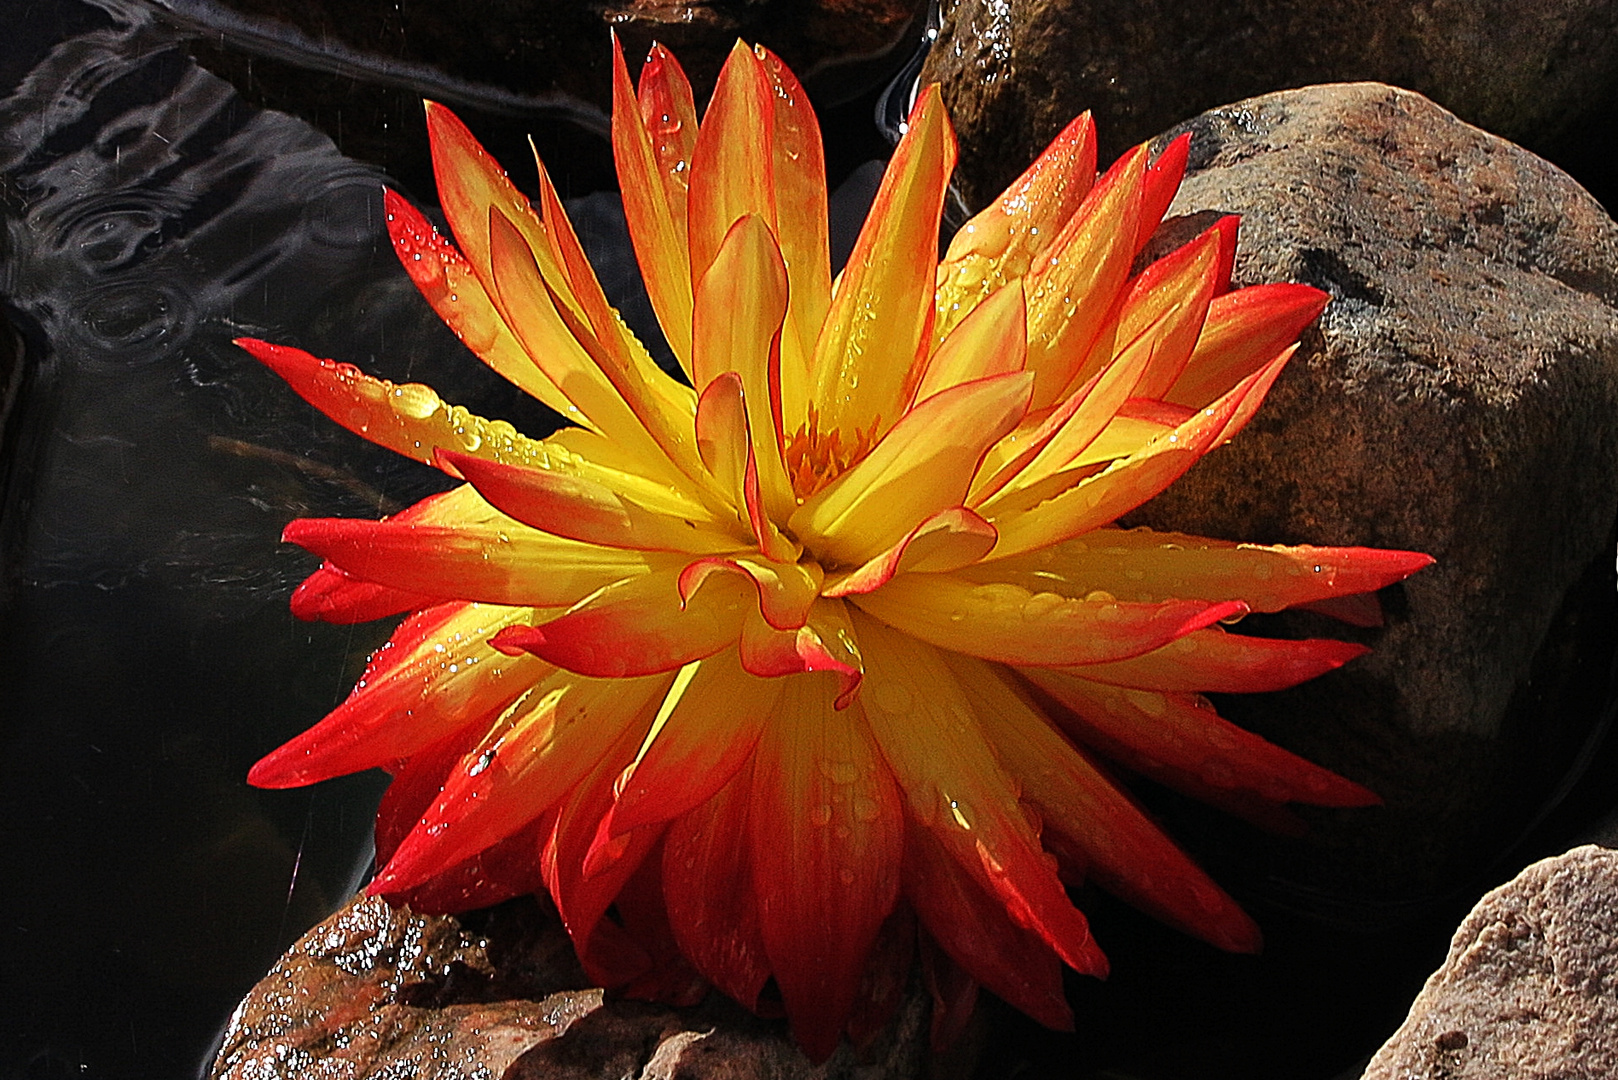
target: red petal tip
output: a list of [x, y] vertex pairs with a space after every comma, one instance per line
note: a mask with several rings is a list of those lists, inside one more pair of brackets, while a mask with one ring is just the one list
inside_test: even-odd
[[498, 651], [507, 656], [518, 656], [525, 652], [533, 652], [547, 644], [546, 636], [539, 627], [515, 625], [503, 629], [489, 639], [489, 644]]

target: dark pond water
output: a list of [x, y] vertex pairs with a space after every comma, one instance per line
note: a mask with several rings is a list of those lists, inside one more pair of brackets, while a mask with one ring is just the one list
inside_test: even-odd
[[[540, 434], [554, 419], [472, 360], [417, 296], [389, 251], [380, 216], [383, 161], [409, 194], [431, 197], [415, 92], [406, 81], [366, 82], [365, 71], [309, 73], [159, 19], [139, 0], [24, 0], [0, 44], [0, 295], [11, 328], [0, 326], [0, 497], [0, 1077], [180, 1078], [197, 1075], [229, 1010], [292, 940], [348, 897], [370, 871], [369, 826], [382, 778], [368, 774], [293, 792], [259, 792], [245, 785], [247, 766], [338, 702], [387, 627], [330, 627], [291, 619], [286, 598], [312, 561], [277, 538], [293, 516], [387, 513], [443, 486], [442, 477], [335, 429], [229, 342], [247, 333], [348, 360], [386, 378], [430, 382], [447, 398]], [[1058, 1039], [1006, 1017], [982, 1075], [1174, 1076], [1195, 1059], [1199, 1076], [1330, 1077], [1369, 1050], [1394, 1024], [1442, 948], [1464, 900], [1395, 935], [1366, 936], [1260, 908], [1272, 946], [1265, 960], [1217, 956], [1101, 898], [1087, 901], [1119, 972], [1108, 987], [1074, 984], [1081, 1034]], [[521, 160], [520, 132], [533, 131], [607, 283], [633, 324], [649, 325], [612, 193], [608, 147], [588, 126], [509, 102], [471, 121], [510, 162]], [[835, 228], [845, 250], [875, 174], [856, 165], [880, 151], [870, 92], [825, 114], [833, 179], [848, 178]], [[260, 107], [197, 63], [199, 56], [242, 82], [322, 80], [312, 123]]]

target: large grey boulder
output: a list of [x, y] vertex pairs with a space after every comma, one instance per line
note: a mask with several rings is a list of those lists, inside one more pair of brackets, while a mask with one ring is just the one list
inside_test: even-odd
[[[1338, 902], [1342, 916], [1375, 922], [1462, 888], [1515, 838], [1572, 763], [1599, 710], [1609, 668], [1602, 637], [1614, 620], [1612, 535], [1618, 512], [1618, 225], [1564, 173], [1531, 154], [1463, 122], [1419, 95], [1376, 83], [1287, 90], [1214, 110], [1190, 122], [1193, 167], [1170, 213], [1193, 217], [1166, 227], [1186, 233], [1221, 212], [1243, 214], [1238, 282], [1301, 281], [1329, 291], [1334, 299], [1250, 427], [1130, 520], [1238, 540], [1408, 548], [1433, 554], [1438, 563], [1386, 593], [1387, 626], [1360, 635], [1376, 652], [1341, 671], [1283, 694], [1235, 698], [1223, 704], [1232, 717], [1378, 791], [1385, 808], [1312, 814], [1313, 836], [1298, 844], [1254, 844], [1241, 858], [1272, 896], [1308, 905]], [[1262, 623], [1281, 634], [1345, 636], [1344, 627], [1313, 615], [1289, 615]]]
[[1456, 931], [1448, 956], [1417, 997], [1405, 1022], [1369, 1063], [1363, 1080], [1607, 1080], [1618, 1075], [1618, 852], [1586, 845], [1535, 864], [1482, 899]]
[[1567, 149], [1586, 127], [1611, 131], [1611, 104], [1618, 89], [1618, 4], [1611, 0], [1417, 0], [1358, 0], [1354, 3], [1312, 3], [1307, 0], [1222, 0], [1204, 5], [1158, 0], [1125, 4], [1080, 0], [943, 0], [944, 27], [922, 78], [942, 82], [967, 154], [962, 184], [970, 204], [980, 205], [1003, 188], [1068, 119], [1086, 109], [1095, 110], [1106, 158], [1202, 110], [1258, 94], [1330, 81], [1375, 80], [1417, 89], [1473, 123], [1544, 152]]

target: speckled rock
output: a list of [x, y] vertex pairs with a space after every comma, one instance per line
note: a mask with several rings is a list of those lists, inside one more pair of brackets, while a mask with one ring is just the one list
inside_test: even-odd
[[461, 917], [421, 915], [374, 898], [360, 898], [303, 935], [232, 1014], [210, 1080], [304, 1080], [386, 1076], [390, 1080], [676, 1080], [906, 1080], [920, 1074], [928, 1014], [921, 994], [910, 994], [889, 1026], [857, 1054], [845, 1042], [825, 1064], [812, 1066], [787, 1037], [784, 1023], [758, 1020], [714, 993], [696, 1008], [680, 1010], [614, 999], [586, 986], [567, 937], [550, 911], [527, 899]]
[[1402, 1026], [1371, 1060], [1363, 1080], [1607, 1080], [1618, 1075], [1618, 852], [1587, 845], [1530, 866], [1510, 882], [1486, 895], [1459, 926], [1443, 966], [1428, 980]]
[[[1407, 548], [1435, 555], [1437, 564], [1384, 594], [1388, 625], [1360, 636], [1377, 651], [1337, 673], [1284, 693], [1230, 699], [1231, 716], [1375, 789], [1387, 802], [1381, 809], [1313, 814], [1314, 835], [1299, 845], [1253, 844], [1248, 880], [1298, 904], [1341, 903], [1344, 916], [1375, 921], [1461, 888], [1513, 840], [1571, 763], [1598, 715], [1612, 652], [1612, 537], [1618, 499], [1618, 225], [1566, 175], [1535, 156], [1460, 121], [1421, 96], [1376, 83], [1285, 91], [1212, 111], [1191, 122], [1193, 169], [1171, 211], [1182, 234], [1227, 211], [1243, 214], [1238, 282], [1301, 281], [1329, 291], [1334, 299], [1252, 424], [1130, 521], [1233, 539]], [[1287, 634], [1344, 636], [1352, 631], [1315, 615], [1290, 615], [1248, 623]]]
[[942, 83], [963, 141], [962, 185], [970, 204], [979, 206], [1005, 186], [1069, 118], [1086, 109], [1095, 110], [1106, 158], [1191, 115], [1227, 102], [1290, 87], [1349, 80], [1375, 80], [1417, 89], [1472, 122], [1545, 152], [1563, 146], [1592, 125], [1611, 131], [1611, 103], [1618, 92], [1618, 4], [1610, 0], [1478, 0], [1464, 4], [1455, 0], [1364, 0], [1350, 4], [1279, 0], [1226, 0], [1208, 5], [1158, 0], [1125, 4], [1078, 0], [942, 0], [946, 24], [922, 77]]

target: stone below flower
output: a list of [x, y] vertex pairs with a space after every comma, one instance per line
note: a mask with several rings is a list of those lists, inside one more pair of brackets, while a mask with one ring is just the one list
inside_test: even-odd
[[1097, 762], [1103, 755], [1254, 821], [1288, 829], [1287, 802], [1364, 807], [1374, 794], [1221, 720], [1200, 693], [1279, 690], [1345, 663], [1365, 649], [1333, 640], [1279, 641], [1226, 632], [1222, 623], [1303, 604], [1332, 611], [1431, 562], [1415, 552], [1239, 544], [1113, 525], [1246, 425], [1325, 299], [1306, 285], [1228, 290], [1236, 221], [1230, 217], [1136, 275], [1131, 267], [1171, 201], [1187, 159], [1184, 139], [1152, 161], [1141, 146], [1096, 179], [1093, 125], [1082, 116], [937, 258], [936, 238], [955, 145], [935, 88], [922, 92], [847, 266], [834, 284], [828, 267], [825, 182], [817, 123], [795, 78], [770, 53], [737, 45], [699, 128], [689, 85], [669, 54], [654, 48], [636, 91], [619, 57], [613, 127], [626, 214], [651, 301], [686, 382], [660, 372], [606, 302], [543, 169], [534, 209], [445, 108], [427, 107], [438, 183], [455, 246], [391, 193], [388, 223], [402, 261], [429, 301], [485, 362], [577, 425], [541, 441], [444, 403], [426, 386], [395, 385], [285, 346], [241, 342], [338, 424], [468, 482], [383, 521], [296, 520], [285, 536], [327, 560], [293, 598], [299, 613], [343, 622], [411, 613], [336, 712], [255, 766], [253, 783], [288, 787], [380, 765], [395, 775], [377, 822], [380, 870], [369, 891], [431, 910], [463, 910], [539, 888], [550, 892], [591, 979], [631, 994], [692, 1002], [711, 983], [752, 1010], [783, 1009], [813, 1059], [877, 1030], [896, 1003], [917, 950], [947, 1029], [980, 983], [1049, 1026], [1070, 1026], [1061, 966], [1103, 976], [1108, 965], [1063, 884], [1089, 878], [1163, 920], [1229, 950], [1257, 949], [1258, 929], [1152, 822]]

